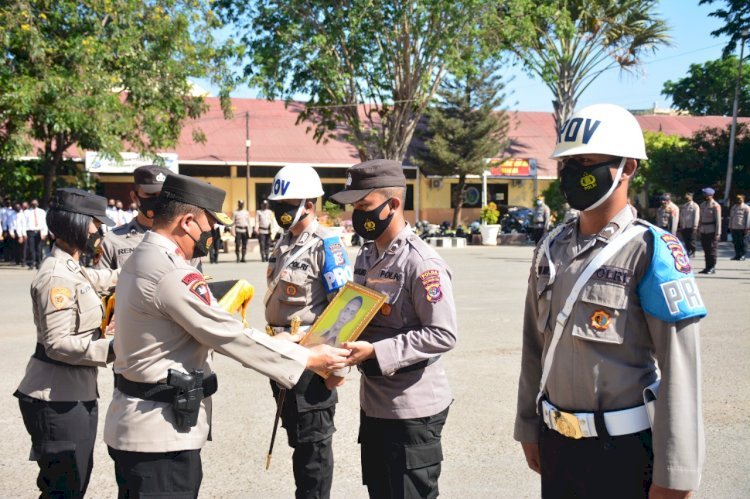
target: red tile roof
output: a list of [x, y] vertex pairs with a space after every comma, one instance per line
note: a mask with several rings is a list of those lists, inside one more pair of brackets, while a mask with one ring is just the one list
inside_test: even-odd
[[[206, 99], [210, 110], [198, 120], [188, 122], [182, 132], [179, 143], [174, 150], [161, 152], [177, 152], [179, 161], [194, 164], [211, 164], [224, 163], [242, 165], [245, 160], [245, 111], [250, 114], [251, 164], [278, 164], [301, 163], [316, 165], [347, 166], [360, 162], [354, 147], [340, 139], [332, 139], [318, 144], [307, 130], [310, 125], [305, 122], [295, 125], [297, 118], [304, 104], [295, 101], [286, 107], [283, 101], [269, 101], [257, 99], [233, 99], [234, 118], [227, 120], [223, 119], [218, 98], [211, 97]], [[551, 112], [510, 112], [511, 126], [510, 136], [511, 142], [506, 155], [521, 158], [535, 158], [538, 163], [540, 178], [556, 178], [556, 162], [547, 158], [555, 146], [554, 118]], [[732, 118], [712, 116], [705, 117], [658, 115], [640, 115], [636, 117], [644, 130], [661, 131], [667, 134], [689, 136], [700, 129], [708, 127], [727, 127]], [[200, 128], [206, 136], [206, 142], [202, 144], [193, 141], [192, 135], [194, 128]], [[73, 157], [83, 156], [72, 147], [66, 156]], [[750, 123], [750, 118], [741, 118], [741, 121]]]

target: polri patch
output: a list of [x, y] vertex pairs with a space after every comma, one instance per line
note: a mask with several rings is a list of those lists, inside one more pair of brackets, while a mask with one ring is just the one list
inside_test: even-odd
[[69, 288], [61, 287], [55, 287], [50, 289], [50, 299], [53, 306], [58, 310], [66, 307], [70, 304], [73, 293]]
[[297, 288], [295, 285], [291, 284], [290, 284], [286, 286], [286, 293], [288, 296], [292, 296], [292, 297], [297, 295]]
[[592, 327], [598, 331], [602, 331], [607, 330], [611, 323], [611, 316], [606, 311], [602, 310], [596, 310], [590, 318], [590, 323]]
[[436, 269], [431, 269], [422, 273], [419, 277], [426, 292], [426, 298], [429, 303], [437, 303], [442, 299], [443, 295], [441, 287], [439, 271]]
[[675, 236], [669, 233], [661, 234], [661, 238], [666, 244], [668, 249], [669, 249], [674, 260], [675, 269], [684, 274], [689, 274], [692, 269], [687, 255], [679, 239]]
[[211, 302], [211, 294], [203, 276], [199, 273], [195, 272], [186, 275], [181, 281], [188, 287], [189, 291], [195, 295], [205, 303], [210, 306]]

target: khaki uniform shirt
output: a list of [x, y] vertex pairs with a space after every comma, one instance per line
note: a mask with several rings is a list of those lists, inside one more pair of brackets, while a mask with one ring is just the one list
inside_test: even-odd
[[[644, 405], [643, 390], [661, 376], [653, 426], [654, 482], [660, 486], [691, 491], [698, 487], [704, 460], [704, 433], [701, 403], [701, 380], [698, 317], [668, 323], [646, 312], [641, 305], [641, 285], [652, 261], [655, 237], [648, 231], [629, 242], [593, 274], [582, 290], [561, 335], [546, 385], [545, 396], [556, 407], [569, 412], [607, 412]], [[586, 242], [579, 236], [576, 222], [566, 225], [551, 244], [551, 263], [538, 248], [530, 274], [523, 324], [523, 345], [514, 438], [521, 442], [539, 442], [539, 423], [536, 404], [544, 360], [552, 339], [556, 319], [579, 276], [593, 258], [626, 228], [636, 222], [629, 208], [625, 206], [600, 233]], [[671, 268], [679, 266], [681, 275], [698, 293], [684, 250], [675, 237], [659, 231], [672, 241]], [[556, 265], [555, 283], [550, 285], [549, 265]]]
[[[182, 257], [177, 245], [155, 232], [148, 232], [139, 246], [125, 264], [118, 284], [116, 305], [117, 329], [114, 346], [116, 357], [114, 371], [131, 381], [150, 383], [165, 382], [169, 368], [185, 372], [201, 368], [206, 376], [212, 372], [211, 359], [214, 350], [236, 360], [287, 387], [293, 386], [304, 371], [308, 355], [306, 349], [290, 342], [274, 339], [261, 332], [244, 328], [241, 323], [217, 305], [200, 274]], [[184, 432], [176, 430], [171, 404], [128, 397], [115, 388], [105, 421], [104, 441], [115, 449], [142, 452], [163, 452], [201, 448], [208, 437], [211, 406], [210, 397], [202, 401], [197, 425]]]
[[271, 229], [273, 222], [274, 215], [273, 211], [269, 209], [263, 210], [257, 210], [255, 218], [256, 226], [255, 224], [256, 230], [261, 234], [270, 234]]
[[452, 403], [452, 396], [442, 359], [435, 362], [423, 369], [394, 374], [397, 370], [442, 354], [452, 349], [456, 343], [458, 329], [451, 280], [451, 272], [444, 260], [429, 246], [412, 232], [408, 224], [380, 256], [374, 242], [366, 242], [359, 251], [355, 264], [354, 277], [355, 282], [384, 293], [388, 296], [387, 303], [374, 317], [358, 339], [373, 343], [378, 364], [384, 376], [361, 376], [360, 405], [367, 416], [388, 419], [406, 419], [432, 416], [446, 409]]
[[55, 245], [50, 256], [41, 262], [40, 268], [31, 285], [34, 321], [37, 331], [37, 343], [44, 346], [46, 355], [51, 359], [82, 367], [69, 367], [57, 365], [31, 358], [27, 366], [25, 375], [17, 391], [30, 397], [46, 401], [90, 401], [98, 398], [97, 383], [97, 367], [106, 367], [110, 341], [101, 336], [100, 329], [104, 311], [98, 293], [109, 290], [116, 284], [119, 271], [83, 269], [69, 254]]
[[700, 204], [700, 223], [699, 232], [702, 234], [721, 234], [721, 206], [714, 199], [709, 202], [705, 201]]
[[698, 204], [693, 201], [689, 201], [684, 204], [680, 211], [679, 229], [689, 229], [698, 230], [700, 219], [700, 209]]
[[548, 229], [550, 225], [550, 217], [551, 213], [550, 209], [547, 205], [543, 203], [542, 205], [533, 207], [530, 222], [530, 226], [534, 228], [539, 228]]
[[750, 229], [750, 206], [744, 203], [740, 204], [733, 204], [730, 210], [729, 230], [746, 230]]
[[[96, 269], [104, 269], [108, 268], [115, 269], [122, 268], [125, 262], [135, 250], [142, 240], [149, 229], [138, 223], [135, 217], [129, 223], [115, 228], [105, 233], [100, 248], [100, 257], [96, 264]], [[200, 258], [195, 258], [190, 261], [193, 266], [202, 272], [202, 267]]]
[[248, 210], [238, 210], [233, 213], [233, 224], [232, 228], [236, 231], [243, 232], [247, 232], [249, 227], [251, 226], [250, 221], [250, 216]]
[[679, 220], [679, 208], [673, 202], [669, 201], [665, 206], [663, 205], [658, 208], [656, 219], [656, 225], [674, 234], [678, 233], [677, 232]]

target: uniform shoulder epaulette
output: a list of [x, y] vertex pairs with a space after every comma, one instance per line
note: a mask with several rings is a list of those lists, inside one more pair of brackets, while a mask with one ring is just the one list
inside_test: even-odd
[[670, 233], [641, 220], [636, 221], [648, 226], [653, 239], [653, 251], [649, 265], [638, 286], [638, 291], [644, 311], [661, 320], [672, 323], [682, 320], [695, 317], [703, 317], [708, 314], [692, 273], [692, 269], [687, 253], [678, 238]]
[[412, 234], [406, 237], [405, 244], [409, 244], [414, 250], [423, 260], [427, 260], [435, 258], [439, 258], [439, 255], [435, 249], [424, 241], [417, 234]]

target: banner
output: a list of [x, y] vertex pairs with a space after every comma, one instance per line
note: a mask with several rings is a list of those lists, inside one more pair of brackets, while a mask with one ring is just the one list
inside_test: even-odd
[[489, 176], [494, 177], [536, 177], [537, 173], [537, 163], [535, 159], [515, 158], [510, 158], [505, 160], [490, 160], [488, 164], [489, 170]]
[[[131, 174], [137, 167], [153, 164], [157, 161], [152, 157], [143, 156], [137, 153], [129, 152], [124, 152], [120, 153], [121, 161], [119, 162], [113, 157], [106, 156], [98, 152], [87, 151], [85, 155], [85, 171], [93, 173], [108, 173]], [[163, 166], [175, 173], [179, 173], [178, 157], [176, 153], [158, 153], [155, 155], [163, 159]]]

